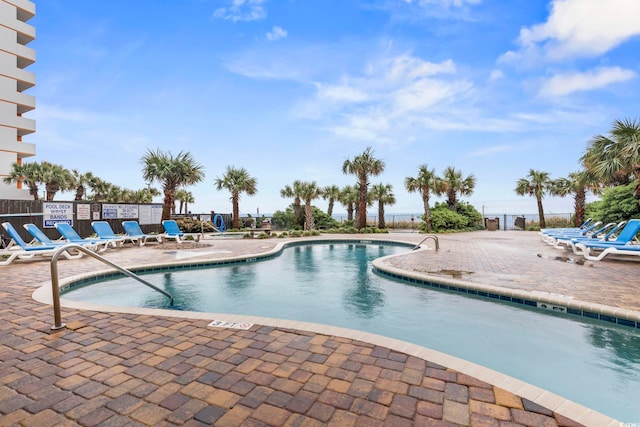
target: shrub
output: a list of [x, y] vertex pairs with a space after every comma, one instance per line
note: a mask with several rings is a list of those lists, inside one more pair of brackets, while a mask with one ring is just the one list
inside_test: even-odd
[[640, 206], [633, 194], [635, 187], [635, 183], [606, 189], [603, 194], [601, 200], [587, 204], [585, 213], [586, 217], [590, 217], [605, 223], [614, 222], [616, 223], [633, 218], [640, 218]]
[[[448, 208], [445, 202], [440, 203], [436, 203], [434, 207], [431, 211], [431, 218], [432, 230], [436, 232], [451, 231], [467, 231], [483, 229], [485, 227], [481, 224], [482, 216], [473, 206], [466, 202], [458, 202], [457, 208], [459, 212], [454, 212]], [[427, 228], [422, 215], [422, 221], [419, 225], [419, 229], [424, 232]]]
[[[272, 217], [272, 224], [280, 229], [294, 229], [301, 230], [304, 222], [304, 212], [303, 215], [302, 224], [296, 222], [295, 216], [293, 212], [293, 203], [284, 211], [276, 211]], [[319, 229], [326, 229], [335, 227], [339, 224], [335, 219], [326, 214], [325, 212], [314, 206], [312, 206], [312, 211], [314, 218], [315, 227]], [[302, 206], [302, 210], [304, 211], [304, 206]]]
[[176, 219], [176, 223], [177, 223], [181, 231], [186, 233], [215, 232], [215, 230], [212, 223], [196, 220], [189, 218], [182, 218]]
[[431, 211], [431, 223], [433, 231], [440, 231], [465, 229], [468, 224], [468, 219], [464, 216], [452, 211], [445, 206], [441, 206]]

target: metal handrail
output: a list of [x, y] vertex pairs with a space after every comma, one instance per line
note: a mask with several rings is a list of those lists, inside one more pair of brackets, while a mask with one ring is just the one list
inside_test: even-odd
[[71, 249], [76, 249], [114, 268], [123, 274], [132, 278], [157, 291], [168, 297], [170, 305], [173, 305], [174, 300], [171, 294], [140, 278], [139, 276], [127, 269], [118, 265], [87, 248], [78, 244], [72, 243], [61, 246], [56, 250], [51, 259], [51, 271], [52, 293], [54, 316], [54, 326], [51, 327], [52, 331], [66, 327], [61, 318], [61, 313], [59, 287], [59, 278], [57, 264], [58, 258], [63, 252], [67, 252]]
[[420, 248], [421, 244], [425, 242], [425, 241], [429, 239], [433, 239], [435, 244], [435, 250], [438, 251], [439, 249], [439, 241], [437, 236], [433, 234], [429, 234], [419, 243], [412, 249], [415, 250], [419, 248]]

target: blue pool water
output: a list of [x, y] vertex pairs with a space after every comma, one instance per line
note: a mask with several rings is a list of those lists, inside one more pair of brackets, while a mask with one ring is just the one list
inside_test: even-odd
[[[174, 295], [176, 304], [187, 311], [243, 314], [314, 322], [355, 329], [392, 337], [441, 351], [494, 369], [551, 391], [624, 422], [640, 422], [640, 334], [631, 329], [575, 317], [561, 316], [509, 304], [441, 291], [391, 280], [373, 273], [370, 261], [381, 256], [407, 252], [405, 247], [338, 243], [296, 246], [284, 250], [281, 255], [262, 262], [236, 264], [229, 266], [145, 275], [144, 279]], [[165, 297], [128, 277], [75, 288], [63, 295], [67, 299], [104, 304], [164, 308], [167, 302]]]

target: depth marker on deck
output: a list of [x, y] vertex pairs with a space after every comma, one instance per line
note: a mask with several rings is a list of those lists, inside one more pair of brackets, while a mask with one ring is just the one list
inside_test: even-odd
[[248, 330], [254, 325], [251, 323], [244, 323], [233, 322], [222, 320], [214, 320], [207, 325], [213, 327], [229, 328], [234, 329]]

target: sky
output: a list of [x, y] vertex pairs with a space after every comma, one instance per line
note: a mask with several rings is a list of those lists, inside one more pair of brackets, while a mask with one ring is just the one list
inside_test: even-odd
[[[36, 161], [47, 161], [94, 175], [132, 191], [145, 187], [141, 158], [150, 150], [171, 153], [188, 152], [204, 167], [205, 181], [187, 188], [196, 200], [188, 209], [195, 213], [231, 212], [230, 193], [216, 190], [214, 182], [229, 166], [246, 169], [257, 181], [257, 194], [240, 198], [240, 212], [267, 213], [285, 209], [293, 200], [280, 197], [280, 189], [296, 180], [315, 181], [319, 186], [355, 184], [355, 176], [342, 174], [342, 164], [369, 148], [386, 165], [382, 174], [371, 178], [371, 183], [392, 184], [397, 203], [385, 208], [388, 213], [422, 213], [421, 196], [404, 190], [405, 177], [415, 177], [423, 163], [440, 175], [449, 165], [477, 179], [473, 195], [460, 197], [484, 213], [536, 214], [535, 199], [515, 194], [516, 181], [533, 169], [549, 172], [551, 178], [565, 177], [580, 168], [579, 160], [592, 137], [609, 132], [615, 119], [640, 117], [640, 0], [323, 0], [36, 0], [36, 16], [28, 22], [36, 28], [36, 62], [27, 69], [35, 73], [37, 84], [28, 93], [36, 97], [36, 109], [26, 116], [36, 120], [37, 131], [24, 140], [36, 144]], [[544, 197], [545, 213], [564, 213], [573, 211], [572, 198]], [[327, 202], [319, 198], [313, 204], [326, 210]], [[69, 193], [57, 195], [56, 200], [71, 200]], [[334, 214], [346, 211], [337, 203]]]

